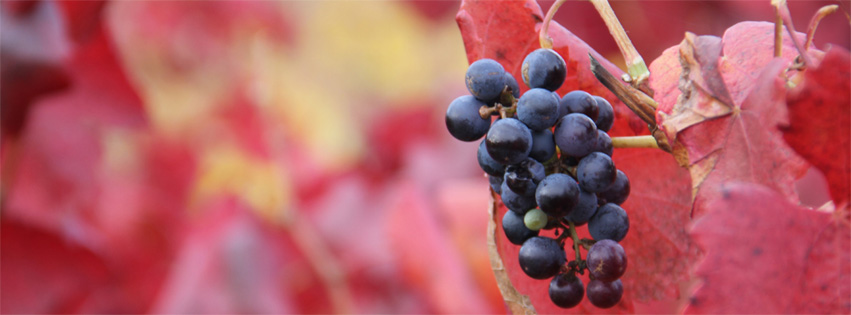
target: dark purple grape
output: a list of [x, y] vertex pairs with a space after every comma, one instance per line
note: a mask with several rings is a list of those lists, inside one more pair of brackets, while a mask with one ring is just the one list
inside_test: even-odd
[[629, 229], [629, 222], [627, 214], [620, 206], [612, 203], [608, 203], [598, 208], [595, 214], [588, 222], [588, 230], [593, 239], [599, 241], [606, 239], [612, 240], [619, 243], [626, 235]]
[[556, 122], [560, 116], [558, 116], [558, 99], [554, 97], [553, 92], [543, 89], [535, 88], [529, 90], [521, 96], [517, 103], [516, 118], [522, 122], [534, 131], [539, 131], [551, 128]]
[[477, 155], [477, 160], [481, 169], [489, 175], [496, 176], [502, 178], [505, 172], [506, 166], [498, 162], [491, 158], [487, 151], [484, 139], [480, 144], [478, 148]]
[[606, 239], [597, 242], [588, 250], [587, 255], [586, 262], [590, 273], [595, 279], [607, 282], [613, 281], [619, 279], [625, 272], [627, 265], [627, 258], [623, 247], [616, 242], [611, 240]]
[[610, 282], [606, 282], [598, 280], [591, 280], [588, 285], [586, 294], [589, 300], [594, 306], [601, 308], [609, 308], [614, 306], [621, 300], [623, 293], [623, 286], [621, 280], [617, 280]]
[[557, 90], [563, 83], [567, 73], [565, 61], [558, 53], [551, 49], [540, 48], [527, 55], [522, 64], [521, 68], [521, 72], [524, 83], [531, 88], [541, 88], [553, 91]]
[[448, 130], [452, 136], [461, 141], [474, 141], [487, 134], [490, 126], [491, 120], [482, 118], [479, 113], [479, 108], [485, 105], [471, 96], [467, 95], [456, 98], [450, 104], [446, 113], [445, 122]]
[[501, 186], [501, 197], [502, 201], [508, 209], [519, 214], [525, 214], [529, 210], [537, 207], [536, 201], [534, 195], [528, 196], [518, 194], [510, 189], [504, 180]]
[[580, 192], [578, 202], [571, 212], [566, 216], [564, 218], [569, 221], [573, 222], [575, 226], [580, 226], [586, 224], [595, 213], [598, 207], [597, 196], [593, 193], [586, 192], [580, 188]]
[[597, 193], [598, 199], [605, 203], [612, 203], [620, 205], [624, 203], [627, 199], [629, 195], [630, 191], [630, 185], [628, 177], [621, 170], [617, 170], [616, 178], [614, 182], [610, 187], [605, 190], [601, 192]]
[[502, 225], [505, 235], [512, 244], [521, 245], [527, 240], [538, 235], [540, 231], [533, 231], [527, 228], [524, 222], [524, 216], [511, 211], [507, 211], [502, 220]]
[[613, 124], [614, 118], [614, 114], [612, 105], [605, 99], [599, 96], [594, 96], [598, 106], [599, 110], [599, 114], [595, 122], [598, 129], [608, 132], [611, 128]]
[[612, 141], [609, 135], [604, 131], [597, 129], [598, 135], [594, 151], [603, 153], [611, 157], [613, 156], [613, 148]]
[[[503, 79], [504, 79], [503, 84], [503, 89], [507, 87], [510, 91], [513, 97], [517, 100], [520, 96], [520, 92], [519, 87], [517, 82], [512, 75], [508, 72], [504, 72]], [[501, 101], [502, 93], [501, 93], [492, 99], [485, 100], [481, 100], [490, 107], [497, 103]]]
[[597, 138], [597, 133], [594, 121], [583, 114], [574, 113], [566, 115], [559, 119], [554, 130], [554, 139], [563, 154], [574, 157], [582, 157], [592, 152], [596, 146]]
[[496, 121], [487, 133], [486, 140], [485, 138], [487, 152], [494, 160], [502, 164], [507, 165], [519, 163], [527, 158], [531, 150], [532, 144], [532, 137], [531, 132], [523, 123], [516, 119], [512, 118], [504, 118]]
[[518, 99], [520, 96], [520, 89], [518, 84], [515, 78], [509, 72], [505, 72], [504, 79], [504, 84], [510, 89], [512, 94], [515, 99]]
[[552, 132], [548, 129], [532, 132], [533, 142], [532, 148], [529, 154], [530, 157], [542, 163], [546, 162], [555, 155], [555, 143]]
[[488, 177], [490, 186], [493, 191], [497, 194], [501, 194], [501, 188], [503, 181], [503, 176], [499, 176], [487, 175]]
[[568, 215], [573, 209], [578, 201], [580, 189], [575, 180], [568, 175], [560, 173], [554, 173], [543, 179], [538, 185], [535, 195], [535, 200], [542, 211], [553, 217], [562, 217]]
[[516, 193], [526, 196], [534, 195], [537, 188], [537, 184], [546, 176], [544, 165], [539, 162], [528, 157], [527, 159], [517, 164], [511, 165], [507, 167], [504, 177], [507, 186]]
[[571, 272], [557, 275], [551, 280], [549, 288], [549, 295], [552, 302], [556, 305], [562, 308], [571, 308], [577, 306], [583, 299], [585, 291], [582, 281]]
[[590, 94], [584, 91], [576, 90], [568, 93], [562, 97], [559, 103], [559, 113], [560, 117], [572, 113], [579, 113], [584, 114], [589, 117], [592, 121], [598, 119], [599, 110], [595, 98]]
[[498, 98], [505, 86], [504, 69], [499, 63], [491, 59], [481, 59], [472, 63], [467, 70], [465, 78], [466, 86], [469, 92], [476, 98], [482, 101], [491, 101]]
[[530, 277], [536, 279], [546, 279], [552, 277], [557, 274], [566, 262], [566, 255], [564, 249], [552, 238], [536, 236], [529, 239], [524, 242], [519, 251], [519, 263], [522, 270]]
[[605, 190], [613, 184], [616, 178], [617, 170], [611, 158], [606, 154], [599, 152], [594, 152], [581, 159], [576, 169], [576, 174], [578, 183], [581, 188], [586, 191], [595, 193], [600, 192]]
[[566, 155], [562, 155], [561, 159], [562, 163], [566, 166], [573, 167], [577, 166], [580, 160], [580, 158], [568, 156]]

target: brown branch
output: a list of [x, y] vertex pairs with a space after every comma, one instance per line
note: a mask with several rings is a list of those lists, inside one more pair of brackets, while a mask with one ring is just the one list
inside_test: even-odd
[[591, 70], [600, 82], [616, 95], [621, 101], [649, 125], [656, 126], [655, 115], [655, 109], [657, 105], [655, 101], [641, 91], [629, 85], [623, 84], [621, 80], [617, 78], [601, 65], [593, 56], [589, 54]]
[[487, 244], [490, 263], [500, 291], [505, 302], [513, 314], [537, 314], [537, 313], [528, 296], [523, 295], [516, 290], [510, 280], [501, 257], [498, 250], [496, 242], [497, 234], [497, 223], [496, 223], [498, 204], [496, 200], [495, 194], [491, 189], [489, 213], [489, 218], [487, 232]]
[[658, 105], [653, 98], [649, 96], [642, 91], [632, 86], [624, 84], [600, 64], [593, 56], [589, 54], [591, 69], [597, 79], [622, 101], [626, 106], [648, 124], [648, 128], [652, 135], [656, 140], [658, 147], [663, 150], [670, 153], [672, 149], [669, 144], [666, 136], [662, 130], [658, 129], [655, 118], [655, 111]]

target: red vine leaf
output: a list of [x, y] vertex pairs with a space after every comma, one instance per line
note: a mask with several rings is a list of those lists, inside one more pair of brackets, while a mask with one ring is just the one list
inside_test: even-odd
[[[98, 288], [111, 287], [114, 281], [109, 281], [110, 271], [103, 259], [87, 248], [70, 243], [61, 236], [15, 220], [4, 217], [0, 225], [0, 237], [2, 241], [0, 260], [0, 280], [4, 292], [0, 297], [0, 312], [5, 313], [52, 313], [75, 312], [85, 313], [93, 311], [92, 306], [107, 306], [96, 304], [115, 299], [103, 299], [112, 296], [115, 288], [96, 290]], [[118, 305], [107, 305], [113, 307]]]
[[0, 5], [0, 36], [2, 68], [0, 72], [0, 87], [4, 92], [0, 94], [0, 113], [2, 117], [2, 131], [5, 136], [17, 136], [21, 131], [29, 114], [33, 101], [41, 96], [67, 89], [71, 82], [65, 65], [71, 52], [71, 44], [66, 36], [59, 5], [53, 1], [21, 2], [5, 2]]
[[706, 256], [695, 272], [702, 279], [702, 284], [691, 298], [685, 313], [846, 313], [851, 312], [851, 258], [848, 251], [851, 241], [848, 218], [798, 207], [788, 202], [782, 194], [762, 186], [748, 183], [728, 183], [718, 189], [721, 197], [707, 203], [707, 215], [697, 220], [691, 234], [706, 251]]
[[[620, 304], [611, 309], [602, 310], [593, 306], [586, 300], [577, 308], [566, 310], [553, 305], [548, 296], [548, 282], [527, 277], [517, 263], [518, 246], [509, 243], [502, 232], [499, 224], [506, 209], [497, 199], [497, 223], [495, 244], [511, 283], [520, 294], [528, 296], [537, 311], [543, 313], [583, 312], [588, 313], [675, 312], [677, 308], [678, 286], [687, 279], [691, 264], [699, 254], [687, 234], [686, 226], [690, 223], [689, 211], [691, 202], [688, 174], [666, 153], [657, 150], [635, 149], [619, 149], [614, 155], [615, 165], [626, 173], [634, 185], [630, 198], [623, 206], [630, 216], [631, 230], [622, 243], [630, 259], [630, 266], [622, 279], [624, 283], [624, 298]], [[539, 47], [538, 34], [543, 19], [540, 7], [533, 1], [463, 1], [457, 18], [470, 62], [483, 58], [494, 58], [518, 79], [521, 62], [528, 53]], [[589, 54], [600, 60], [604, 67], [616, 76], [624, 74], [568, 30], [554, 22], [550, 26], [550, 35], [554, 42], [554, 49], [564, 57], [568, 67], [568, 75], [564, 85], [557, 91], [562, 95], [569, 91], [580, 89], [606, 98], [612, 102], [616, 112], [616, 118], [610, 136], [648, 134], [646, 126], [599, 82], [590, 70]], [[588, 237], [587, 228], [579, 227], [580, 237]], [[572, 258], [573, 250], [567, 247], [568, 258]], [[582, 280], [588, 284], [587, 274]], [[561, 9], [569, 9], [570, 3]], [[522, 90], [527, 88], [521, 82]]]
[[847, 203], [851, 194], [849, 187], [851, 180], [851, 159], [849, 159], [851, 146], [851, 96], [848, 92], [851, 78], [851, 65], [849, 65], [849, 52], [839, 47], [834, 47], [827, 51], [819, 67], [804, 71], [804, 80], [798, 88], [789, 91], [787, 98], [790, 118], [789, 125], [783, 129], [785, 140], [796, 152], [824, 173], [828, 180], [832, 198], [837, 205]]
[[806, 164], [785, 144], [776, 125], [786, 122], [784, 72], [797, 54], [789, 37], [785, 35], [783, 54], [780, 58], [773, 58], [773, 24], [764, 22], [742, 22], [728, 29], [722, 38], [688, 35], [677, 49], [670, 49], [651, 64], [651, 86], [660, 96], [657, 120], [668, 136], [679, 161], [689, 169], [693, 181], [692, 186], [695, 197], [694, 211], [698, 214], [703, 212], [705, 202], [717, 197], [714, 189], [706, 189], [730, 180], [747, 181], [767, 186], [780, 192], [792, 202], [798, 202], [793, 182], [806, 171]]

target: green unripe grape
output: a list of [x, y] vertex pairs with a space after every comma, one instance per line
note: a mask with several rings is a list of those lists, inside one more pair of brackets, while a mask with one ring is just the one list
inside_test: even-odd
[[533, 231], [537, 231], [543, 228], [547, 225], [548, 219], [547, 215], [540, 209], [536, 208], [529, 211], [525, 214], [524, 219], [524, 223], [528, 229]]

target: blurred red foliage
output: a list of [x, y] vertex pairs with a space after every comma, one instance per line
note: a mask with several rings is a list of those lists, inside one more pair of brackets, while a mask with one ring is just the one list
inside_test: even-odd
[[[0, 313], [502, 313], [506, 311], [488, 263], [486, 239], [488, 185], [474, 159], [476, 145], [454, 141], [443, 129], [443, 111], [450, 100], [464, 91], [461, 78], [447, 84], [435, 75], [418, 94], [394, 98], [359, 91], [371, 75], [355, 72], [348, 81], [366, 80], [346, 89], [334, 75], [302, 73], [301, 62], [313, 58], [316, 51], [296, 49], [309, 43], [318, 20], [306, 20], [300, 13], [328, 10], [323, 4], [231, 1], [202, 2], [184, 1], [120, 2], [82, 1], [4, 1], [0, 3], [0, 104], [2, 183], [0, 206]], [[636, 181], [646, 181], [625, 205], [637, 226], [624, 242], [635, 262], [670, 258], [652, 268], [628, 270], [626, 310], [668, 312], [695, 250], [685, 231], [690, 194], [686, 173], [662, 152], [646, 154], [633, 151], [617, 154], [614, 161]], [[718, 35], [733, 22], [767, 12], [750, 2], [614, 2], [631, 37], [648, 60], [680, 41], [684, 29]], [[617, 53], [607, 32], [587, 3], [568, 3], [556, 18], [580, 35], [560, 29], [554, 34], [560, 53], [584, 56], [594, 48], [607, 58]], [[400, 14], [398, 21], [411, 21], [419, 41], [456, 28], [452, 20], [461, 1], [409, 1], [381, 3], [396, 11], [363, 11]], [[520, 59], [534, 44], [536, 24], [527, 13], [515, 27], [520, 31], [491, 38], [486, 50], [468, 50], [469, 58], [496, 57], [517, 75]], [[617, 121], [612, 135], [632, 135], [645, 132], [640, 122], [591, 76], [585, 59], [572, 58], [569, 82], [561, 91], [580, 87], [614, 101]], [[818, 47], [827, 42], [848, 46], [847, 28], [828, 18], [816, 37]], [[410, 56], [384, 55], [401, 49], [397, 40], [410, 34], [403, 32], [366, 54], [409, 60]], [[285, 87], [311, 96], [290, 95], [283, 106], [264, 98]], [[450, 60], [439, 64], [423, 64], [413, 68], [418, 75], [431, 68], [453, 70]], [[298, 82], [318, 78], [322, 83], [320, 91], [304, 91]], [[330, 128], [323, 117], [302, 123], [314, 110], [336, 118]], [[814, 11], [815, 2], [791, 2], [792, 11]], [[357, 154], [328, 158], [338, 147], [354, 147]], [[462, 41], [455, 37], [455, 46], [428, 49], [456, 51], [461, 60]], [[264, 73], [267, 69], [284, 70], [298, 79]], [[461, 25], [465, 38], [478, 21]], [[349, 51], [342, 49], [328, 54], [344, 60]], [[370, 27], [333, 20], [331, 26]], [[385, 72], [400, 65], [368, 65]], [[541, 14], [539, 8], [529, 7], [517, 12]], [[655, 203], [664, 198], [669, 207], [657, 209]], [[647, 161], [659, 162], [659, 169], [646, 168]], [[662, 296], [663, 303], [644, 302]], [[518, 37], [530, 44], [519, 48]], [[324, 146], [317, 150], [312, 135]]]

